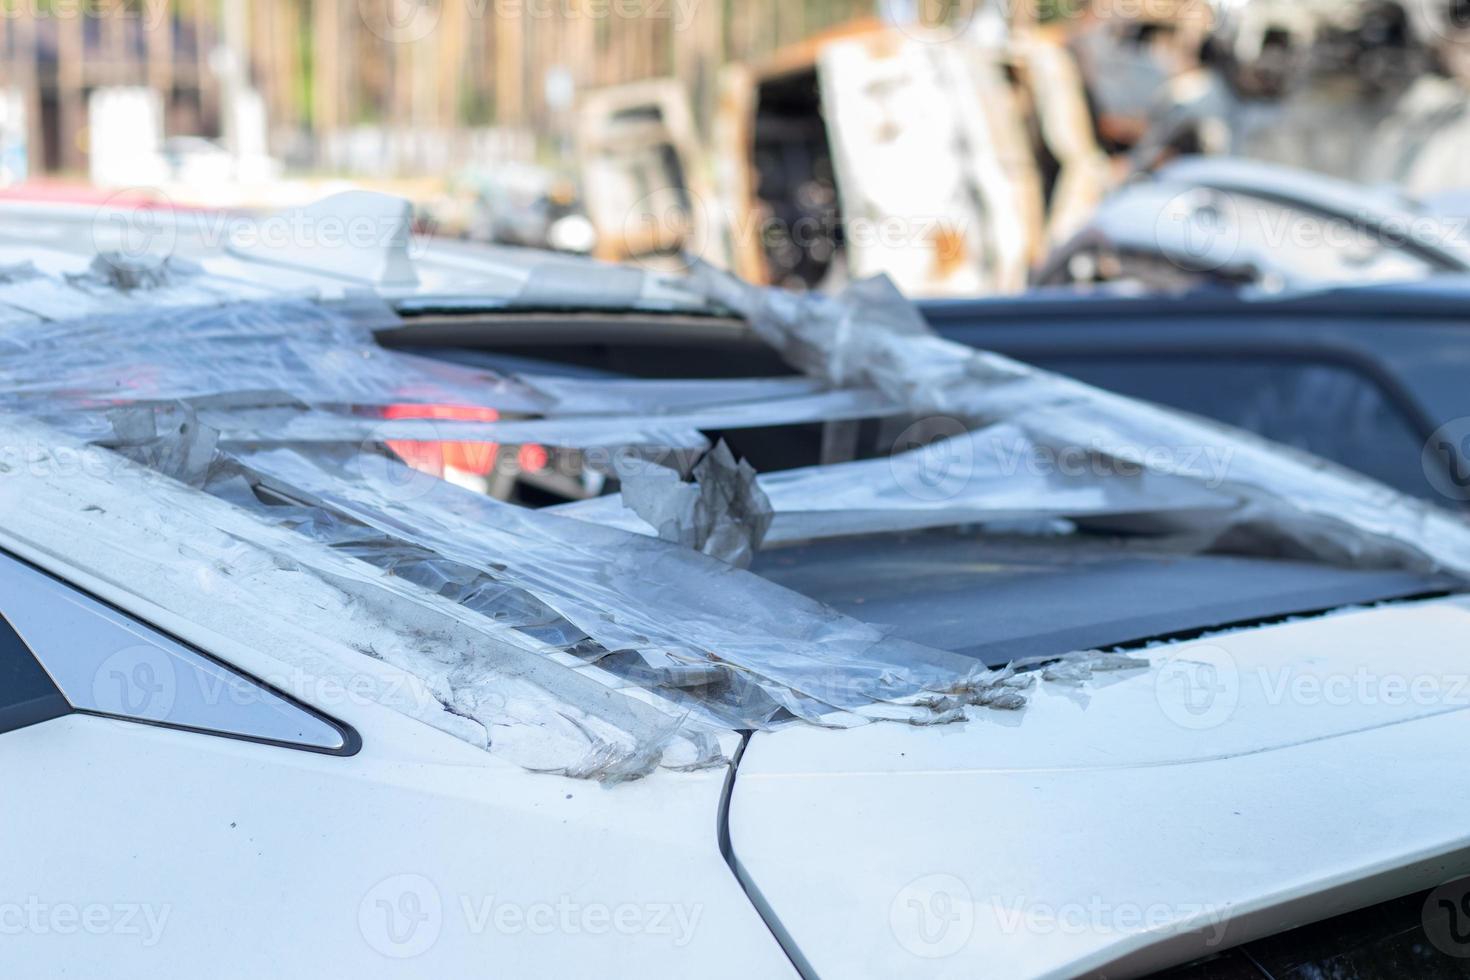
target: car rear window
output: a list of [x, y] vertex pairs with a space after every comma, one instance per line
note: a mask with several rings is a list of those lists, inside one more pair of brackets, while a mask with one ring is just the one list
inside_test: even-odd
[[1424, 473], [1422, 459], [1423, 437], [1395, 399], [1370, 377], [1343, 365], [1265, 358], [1236, 358], [1177, 356], [1120, 359], [1091, 357], [1036, 358], [1038, 364], [1108, 390], [1209, 417], [1338, 462], [1411, 495], [1442, 502]]

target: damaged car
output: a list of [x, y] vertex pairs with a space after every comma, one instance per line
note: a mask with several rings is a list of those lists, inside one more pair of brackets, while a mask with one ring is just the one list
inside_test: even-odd
[[1203, 287], [1223, 287], [1273, 295], [1327, 285], [1390, 283], [1470, 273], [1470, 250], [1465, 209], [1456, 194], [1415, 201], [1395, 190], [1376, 188], [1276, 164], [1235, 158], [1192, 157], [1176, 160], [1125, 185], [1106, 198], [1083, 230], [1049, 255], [1036, 272], [1034, 283], [1045, 286], [1123, 283], [1153, 291], [1175, 293]]
[[110, 217], [46, 208], [0, 215], [0, 671], [0, 766], [11, 782], [0, 957], [16, 975], [228, 976], [1189, 977], [1463, 975], [1470, 849], [1451, 774], [1467, 724], [1464, 645], [1470, 636], [1470, 527], [1458, 516], [1324, 459], [941, 337], [888, 281], [864, 280], [833, 297], [762, 290], [700, 263], [679, 279], [568, 258], [415, 240], [402, 202], [358, 194], [255, 224], [195, 215], [150, 215], [147, 254], [95, 250]]

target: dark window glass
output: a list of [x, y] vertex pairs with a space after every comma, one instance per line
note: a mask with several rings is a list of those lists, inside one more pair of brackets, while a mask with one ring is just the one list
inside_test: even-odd
[[1153, 980], [1391, 980], [1459, 980], [1470, 977], [1470, 879], [1458, 879], [1436, 889], [1338, 916], [1254, 942], [1153, 976]]
[[1400, 407], [1370, 378], [1344, 366], [1306, 362], [1172, 356], [1143, 358], [1134, 356], [1125, 361], [1102, 357], [1037, 359], [1040, 365], [1103, 388], [1216, 419], [1339, 463], [1412, 495], [1443, 502], [1423, 473], [1423, 439]]
[[65, 714], [71, 709], [50, 678], [8, 622], [0, 618], [0, 732], [10, 731]]
[[[44, 671], [46, 679], [71, 710], [206, 733], [249, 739], [316, 751], [352, 754], [356, 742], [345, 728], [234, 669], [25, 564], [0, 555], [0, 594], [9, 632], [16, 638], [16, 661], [23, 652], [33, 669]], [[37, 683], [32, 671], [28, 683]]]

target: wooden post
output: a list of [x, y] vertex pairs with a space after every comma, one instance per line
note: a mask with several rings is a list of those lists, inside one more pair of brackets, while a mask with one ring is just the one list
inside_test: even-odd
[[217, 37], [211, 13], [209, 0], [190, 0], [192, 11], [196, 41], [195, 83], [197, 87], [200, 111], [200, 128], [206, 129], [219, 123], [219, 97], [215, 75], [210, 65], [210, 56], [217, 42]]
[[464, 80], [464, 62], [470, 36], [469, 25], [469, 4], [457, 0], [443, 5], [440, 25], [435, 37], [438, 43], [433, 90], [437, 105], [435, 110], [436, 124], [447, 129], [454, 129], [460, 124], [461, 86]]
[[145, 27], [145, 39], [146, 76], [148, 86], [159, 93], [164, 107], [164, 132], [171, 130], [170, 110], [173, 100], [173, 59], [174, 55], [172, 10], [161, 24], [151, 25], [151, 29]]
[[339, 15], [337, 0], [312, 0], [313, 28], [311, 94], [311, 108], [313, 128], [318, 140], [340, 125], [340, 106], [338, 96], [340, 64], [338, 54], [341, 42], [338, 19]]
[[495, 68], [496, 122], [503, 125], [520, 125], [524, 120], [523, 52], [525, 36], [523, 17], [497, 17], [494, 24], [495, 36]]
[[49, 168], [45, 156], [45, 133], [42, 117], [42, 104], [36, 59], [37, 55], [36, 28], [29, 5], [22, 4], [14, 24], [15, 77], [22, 88], [27, 122], [27, 166], [29, 175], [39, 174]]
[[59, 164], [61, 170], [76, 173], [84, 169], [86, 159], [81, 145], [86, 133], [86, 117], [83, 60], [83, 24], [80, 16], [68, 16], [57, 20], [58, 36], [57, 59], [57, 122], [59, 137]]
[[93, 84], [118, 85], [133, 85], [141, 81], [136, 70], [138, 66], [128, 55], [128, 43], [127, 30], [129, 26], [115, 8], [101, 8], [100, 25], [102, 56], [102, 72], [93, 71], [90, 80]]

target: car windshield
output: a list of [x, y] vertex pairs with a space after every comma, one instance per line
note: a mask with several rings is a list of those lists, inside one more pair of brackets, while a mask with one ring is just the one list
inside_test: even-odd
[[[533, 363], [467, 364], [385, 348], [373, 336], [403, 324], [381, 301], [240, 300], [216, 276], [178, 264], [145, 277], [119, 272], [60, 280], [33, 269], [17, 275], [8, 296], [44, 298], [46, 311], [16, 315], [0, 343], [6, 445], [21, 447], [4, 487], [21, 513], [4, 533], [14, 550], [87, 560], [76, 542], [104, 540], [121, 555], [167, 553], [186, 568], [114, 585], [191, 618], [218, 614], [214, 605], [297, 602], [314, 630], [363, 634], [359, 651], [416, 677], [444, 711], [516, 745], [516, 731], [554, 732], [536, 767], [615, 778], [648, 770], [674, 742], [689, 766], [719, 759], [719, 733], [796, 721], [842, 726], [885, 717], [926, 724], [956, 720], [964, 704], [1019, 707], [1033, 676], [1010, 661], [1063, 656], [1074, 675], [1145, 665], [1123, 654], [1074, 653], [1194, 629], [1441, 589], [1470, 568], [1470, 530], [1457, 518], [1311, 456], [938, 339], [886, 280], [862, 281], [835, 298], [758, 290], [702, 265], [679, 287], [734, 316], [718, 323], [755, 337], [787, 370], [762, 377], [642, 377]], [[1167, 600], [1142, 609], [1089, 589], [1090, 611], [1049, 618], [1071, 578], [1104, 574], [1154, 591], [1186, 559], [1189, 583], [1220, 601], [1194, 614]], [[1284, 600], [1256, 559], [1313, 565]], [[300, 588], [291, 591], [247, 573], [253, 567], [291, 568]], [[109, 302], [126, 312], [68, 317], [66, 303]], [[750, 432], [775, 433], [761, 459], [740, 450]], [[1333, 565], [1378, 573], [1370, 582]]]

